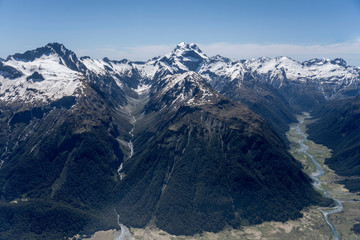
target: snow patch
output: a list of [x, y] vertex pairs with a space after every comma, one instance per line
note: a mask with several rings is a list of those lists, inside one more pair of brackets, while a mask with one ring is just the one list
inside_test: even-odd
[[141, 95], [148, 92], [150, 90], [151, 84], [139, 84], [136, 89], [133, 90], [139, 95]]

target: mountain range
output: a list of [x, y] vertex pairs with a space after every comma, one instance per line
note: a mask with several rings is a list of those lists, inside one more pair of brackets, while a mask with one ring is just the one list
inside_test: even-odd
[[[0, 237], [6, 239], [15, 237], [40, 239], [69, 237], [79, 234], [90, 234], [100, 229], [119, 228], [117, 221], [132, 227], [156, 226], [172, 234], [192, 234], [204, 231], [221, 231], [225, 226], [238, 227], [272, 220], [283, 221], [300, 217], [302, 208], [314, 204], [326, 206], [332, 204], [312, 188], [311, 181], [302, 171], [302, 166], [288, 153], [285, 132], [296, 119], [295, 115], [303, 111], [310, 111], [323, 120], [331, 117], [320, 111], [321, 107], [345, 101], [356, 101], [360, 84], [360, 68], [347, 65], [343, 59], [313, 59], [301, 63], [286, 57], [235, 60], [219, 56], [209, 57], [195, 44], [179, 43], [171, 53], [142, 62], [123, 60], [118, 61], [107, 59], [95, 60], [88, 57], [79, 57], [60, 43], [50, 43], [43, 47], [20, 54], [14, 54], [0, 61], [0, 223]], [[313, 138], [321, 138], [329, 129], [324, 130]], [[341, 164], [334, 163], [334, 170]]]

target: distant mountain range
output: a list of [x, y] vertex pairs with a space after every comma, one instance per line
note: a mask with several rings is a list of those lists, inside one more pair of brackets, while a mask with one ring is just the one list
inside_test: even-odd
[[179, 43], [171, 53], [142, 62], [125, 60], [117, 61], [108, 59], [96, 60], [86, 57], [79, 57], [61, 44], [51, 43], [43, 47], [20, 54], [15, 54], [0, 62], [0, 223], [0, 238], [63, 238], [79, 234], [89, 234], [101, 229], [118, 228], [117, 219], [127, 226], [140, 227], [155, 225], [172, 234], [192, 234], [204, 231], [220, 231], [226, 226], [236, 227], [273, 220], [284, 221], [301, 216], [300, 210], [312, 204], [329, 205], [330, 201], [321, 197], [312, 187], [309, 179], [302, 171], [301, 164], [291, 157], [287, 150], [285, 134], [290, 123], [297, 121], [295, 114], [310, 110], [320, 115], [318, 108], [334, 102], [351, 101], [360, 91], [360, 68], [347, 65], [343, 59], [314, 59], [301, 63], [286, 57], [234, 60], [220, 56], [208, 57], [194, 44]]
[[[25, 99], [28, 94], [11, 95], [5, 91], [16, 88], [20, 91], [20, 85], [12, 84], [5, 85], [6, 80], [12, 79], [23, 80], [28, 79], [27, 84], [21, 84], [22, 89], [42, 79], [44, 84], [58, 79], [69, 80], [73, 88], [80, 87], [74, 81], [80, 79], [79, 72], [87, 75], [110, 76], [118, 80], [119, 86], [125, 77], [133, 81], [124, 82], [135, 89], [142, 79], [142, 84], [164, 75], [182, 73], [190, 71], [197, 72], [219, 91], [223, 89], [235, 80], [239, 84], [245, 80], [247, 75], [251, 75], [262, 82], [267, 83], [281, 91], [298, 84], [314, 89], [315, 93], [327, 100], [351, 96], [355, 96], [358, 92], [360, 68], [348, 66], [344, 60], [339, 58], [333, 60], [325, 59], [313, 59], [301, 63], [286, 57], [252, 59], [248, 60], [234, 60], [220, 56], [208, 57], [202, 52], [196, 44], [189, 44], [181, 43], [170, 53], [164, 56], [154, 58], [145, 62], [133, 62], [128, 60], [114, 61], [105, 58], [101, 60], [94, 60], [88, 57], [78, 58], [75, 54], [60, 44], [53, 43], [41, 48], [20, 54], [10, 55], [0, 66], [3, 86], [1, 90], [1, 100], [15, 101], [18, 97]], [[60, 86], [62, 95], [70, 94], [75, 89], [66, 89], [71, 92], [67, 92]], [[58, 89], [54, 86], [45, 90], [53, 90]], [[51, 98], [46, 91], [42, 95]], [[44, 79], [40, 78], [42, 74], [46, 75]], [[59, 75], [50, 75], [55, 73]]]

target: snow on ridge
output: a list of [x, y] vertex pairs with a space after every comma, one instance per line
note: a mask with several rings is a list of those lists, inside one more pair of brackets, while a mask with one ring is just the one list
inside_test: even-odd
[[227, 59], [226, 61], [213, 61], [215, 62], [210, 61], [202, 65], [200, 69], [199, 68], [199, 72], [207, 81], [211, 82], [213, 79], [213, 77], [209, 76], [209, 73], [213, 73], [219, 76], [225, 77], [230, 79], [230, 81], [231, 81], [237, 78], [242, 78], [244, 74], [245, 70], [243, 64], [239, 61]]
[[[353, 78], [355, 79], [359, 77], [359, 74], [354, 67], [339, 65], [338, 61], [323, 58], [321, 59], [312, 59], [308, 61], [301, 63], [290, 58], [286, 57], [278, 57], [276, 58], [262, 58], [246, 60], [244, 63], [245, 68], [250, 69], [248, 70], [257, 74], [268, 75], [273, 77], [277, 77], [275, 73], [279, 70], [283, 69], [287, 77], [290, 81], [301, 82], [305, 79], [313, 82], [316, 81], [323, 81], [337, 82], [342, 85], [344, 77], [349, 78]], [[315, 63], [313, 64], [305, 64], [307, 63]]]
[[[338, 58], [334, 59], [316, 58], [303, 62], [299, 62], [288, 57], [282, 56], [273, 58], [265, 57], [242, 60], [235, 60], [218, 55], [210, 58], [205, 55], [195, 43], [188, 44], [183, 42], [175, 47], [173, 51], [163, 56], [157, 57], [145, 62], [132, 62], [127, 60], [117, 61], [112, 61], [106, 58], [94, 60], [88, 57], [81, 57], [78, 62], [75, 54], [68, 50], [62, 45], [48, 44], [46, 54], [35, 54], [36, 58], [30, 57], [25, 62], [15, 58], [16, 54], [0, 62], [6, 66], [11, 66], [24, 75], [12, 80], [8, 79], [6, 75], [0, 76], [0, 101], [14, 101], [21, 100], [26, 102], [55, 100], [67, 95], [78, 95], [84, 87], [83, 80], [85, 76], [77, 70], [91, 74], [110, 76], [114, 79], [118, 86], [122, 88], [125, 83], [121, 77], [126, 77], [128, 82], [133, 75], [137, 79], [139, 74], [140, 84], [133, 90], [139, 94], [143, 94], [150, 90], [149, 80], [155, 81], [158, 76], [168, 82], [159, 90], [167, 91], [177, 84], [182, 85], [183, 81], [192, 81], [199, 89], [201, 94], [189, 99], [189, 88], [183, 87], [176, 100], [187, 100], [188, 104], [206, 103], [212, 96], [212, 92], [205, 87], [202, 81], [196, 81], [197, 78], [202, 78], [219, 90], [229, 81], [238, 80], [240, 86], [247, 72], [260, 80], [265, 81], [278, 88], [286, 84], [286, 80], [292, 82], [317, 84], [316, 86], [329, 96], [345, 89], [359, 86], [360, 76], [360, 68], [347, 65], [344, 59]], [[69, 61], [75, 62], [78, 67], [69, 68], [60, 55], [69, 55]]]
[[[176, 46], [173, 51], [165, 55], [166, 58], [183, 57], [185, 53], [189, 52], [193, 52], [200, 56], [203, 59], [209, 59], [209, 57], [203, 53], [202, 52], [198, 46], [194, 43], [186, 44], [188, 43], [182, 42]], [[189, 56], [185, 56], [188, 58], [189, 58]], [[193, 60], [196, 58], [192, 58]], [[198, 60], [197, 58], [196, 60]]]
[[[97, 75], [111, 75], [115, 81], [118, 86], [122, 88], [123, 86], [123, 82], [121, 81], [121, 77], [132, 77], [134, 68], [131, 61], [112, 61], [106, 58], [102, 59], [93, 59], [86, 57], [82, 57], [81, 60], [82, 62], [90, 73], [93, 73]], [[86, 73], [89, 74], [89, 72]]]
[[89, 58], [83, 58], [81, 60], [88, 70], [89, 70], [95, 73], [96, 74], [104, 74], [106, 73], [105, 68], [105, 62], [102, 60], [97, 60], [99, 59], [94, 60]]
[[159, 69], [159, 66], [152, 63], [146, 62], [148, 63], [142, 64], [134, 64], [134, 67], [138, 70], [140, 75], [144, 78], [151, 79], [153, 79], [156, 73]]
[[[118, 67], [115, 72], [125, 74], [126, 72], [130, 73], [132, 68], [138, 71], [141, 77], [151, 80], [161, 72], [172, 74], [180, 73], [192, 70], [197, 72], [209, 82], [211, 82], [223, 79], [231, 81], [235, 79], [241, 80], [246, 72], [254, 74], [272, 83], [276, 79], [287, 79], [294, 82], [332, 82], [340, 85], [345, 82], [349, 82], [348, 79], [359, 79], [359, 68], [346, 66], [346, 61], [339, 59], [320, 59], [321, 63], [309, 65], [302, 63], [285, 56], [271, 58], [267, 57], [255, 58], [241, 61], [217, 56], [209, 58], [201, 51], [197, 45], [193, 43], [189, 44], [182, 42], [175, 47], [173, 51], [163, 56], [151, 59], [144, 63], [128, 63], [121, 65], [113, 65]], [[104, 66], [98, 66], [93, 71], [104, 72]], [[315, 59], [308, 62], [319, 61]], [[106, 65], [103, 61], [102, 65]], [[88, 64], [84, 64], [89, 68]]]
[[181, 84], [185, 81], [195, 82], [195, 78], [201, 77], [197, 73], [192, 71], [188, 71], [188, 72], [177, 74], [165, 76], [165, 82], [167, 82], [166, 87], [166, 89], [172, 88], [177, 84]]
[[100, 59], [82, 58], [82, 62], [86, 67], [89, 70], [95, 73], [96, 74], [101, 74], [105, 75], [108, 73], [109, 69], [117, 73], [122, 75], [131, 73], [132, 68], [131, 64], [118, 61], [105, 61], [104, 59]]
[[[45, 102], [59, 99], [64, 96], [74, 95], [77, 96], [84, 87], [82, 82], [83, 76], [82, 74], [67, 67], [61, 64], [59, 57], [55, 54], [48, 55], [44, 55], [31, 62], [16, 61], [13, 57], [2, 63], [14, 68], [23, 73], [23, 76], [12, 80], [0, 76], [0, 100], [10, 102], [21, 100], [27, 103], [35, 101], [40, 101]], [[31, 77], [34, 73], [42, 79], [32, 79]]]
[[[177, 102], [182, 102], [186, 105], [193, 106], [207, 104], [215, 98], [217, 98], [217, 94], [214, 94], [214, 92], [206, 86], [206, 81], [202, 77], [202, 76], [197, 73], [192, 71], [187, 72], [173, 75], [169, 75], [164, 78], [164, 84], [162, 84], [161, 93], [164, 94], [168, 93], [173, 94], [172, 92], [175, 90], [176, 96], [174, 100], [172, 101], [171, 106]], [[195, 91], [196, 88], [199, 91]]]

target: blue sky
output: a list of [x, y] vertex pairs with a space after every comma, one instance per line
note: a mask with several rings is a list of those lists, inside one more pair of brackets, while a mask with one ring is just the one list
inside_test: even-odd
[[169, 52], [179, 42], [196, 42], [208, 56], [218, 54], [239, 59], [253, 57], [286, 55], [300, 61], [314, 57], [342, 57], [352, 65], [360, 65], [360, 0], [304, 0], [300, 1], [280, 0], [276, 1], [264, 0], [190, 0], [143, 1], [139, 0], [117, 1], [69, 0], [0, 0], [0, 56], [5, 57], [10, 54], [42, 46], [49, 42], [60, 42], [79, 55], [89, 55], [94, 58], [101, 58], [107, 56], [113, 59], [128, 58], [132, 60], [143, 60]]

